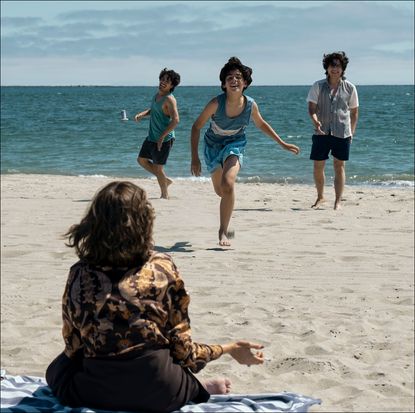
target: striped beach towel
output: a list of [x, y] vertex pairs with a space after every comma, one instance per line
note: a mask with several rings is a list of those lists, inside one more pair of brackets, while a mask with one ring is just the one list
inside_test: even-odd
[[[43, 413], [47, 412], [80, 413], [110, 413], [109, 411], [92, 409], [84, 407], [73, 408], [61, 405], [53, 395], [44, 378], [31, 376], [17, 376], [7, 375], [5, 371], [1, 369], [1, 413]], [[289, 392], [280, 393], [213, 395], [207, 403], [185, 405], [178, 411], [173, 413], [190, 412], [195, 413], [204, 412], [307, 412], [310, 406], [321, 403], [321, 400]]]

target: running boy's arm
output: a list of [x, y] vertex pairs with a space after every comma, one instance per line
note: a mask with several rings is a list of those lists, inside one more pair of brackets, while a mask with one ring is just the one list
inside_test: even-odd
[[180, 120], [178, 111], [176, 99], [171, 95], [167, 97], [163, 106], [163, 112], [168, 116], [169, 116], [171, 120], [167, 127], [160, 136], [156, 146], [160, 152], [165, 137], [176, 127]]
[[198, 148], [200, 136], [200, 131], [209, 118], [211, 118], [216, 112], [218, 105], [217, 99], [213, 98], [206, 106], [192, 126], [191, 133], [191, 173], [196, 176], [200, 176], [201, 172], [201, 165], [198, 153]]
[[139, 121], [144, 117], [150, 115], [151, 111], [151, 109], [147, 109], [147, 110], [140, 112], [134, 116], [134, 120], [138, 122]]
[[254, 101], [252, 108], [252, 117], [257, 128], [270, 137], [283, 147], [285, 149], [296, 154], [300, 153], [300, 149], [295, 145], [289, 144], [282, 140], [274, 130], [262, 117], [259, 111], [257, 104]]

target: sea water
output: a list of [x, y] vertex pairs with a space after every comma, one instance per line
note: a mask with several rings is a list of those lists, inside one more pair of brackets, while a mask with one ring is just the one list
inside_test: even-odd
[[[135, 114], [148, 108], [152, 98], [157, 91], [157, 87], [1, 87], [1, 173], [84, 175], [135, 178], [150, 177], [148, 173], [137, 165], [136, 157], [149, 128], [148, 118], [137, 123], [133, 120]], [[347, 184], [414, 186], [414, 86], [357, 86], [360, 106], [358, 124], [346, 170]], [[306, 98], [309, 86], [250, 86], [245, 93], [255, 99], [263, 117], [285, 141], [299, 146], [302, 152], [296, 156], [285, 150], [251, 124], [247, 129], [248, 142], [239, 181], [248, 182], [313, 183], [312, 162], [309, 158], [313, 128], [307, 112]], [[220, 87], [179, 86], [174, 92], [180, 113], [180, 122], [176, 130], [176, 138], [166, 168], [166, 173], [172, 178], [192, 179], [190, 172], [190, 133], [192, 124], [211, 98], [221, 93]], [[203, 132], [209, 126], [207, 122], [201, 133], [199, 149], [204, 180], [209, 177], [203, 162]], [[327, 180], [333, 180], [332, 162], [330, 159], [326, 168]], [[124, 109], [129, 121], [122, 120], [121, 114]]]

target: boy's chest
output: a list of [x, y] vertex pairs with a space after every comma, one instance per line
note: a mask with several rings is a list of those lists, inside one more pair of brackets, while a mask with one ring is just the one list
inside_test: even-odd
[[233, 104], [225, 103], [225, 115], [229, 118], [235, 118], [241, 115], [243, 112], [245, 108], [245, 104], [246, 103], [242, 102], [239, 104]]

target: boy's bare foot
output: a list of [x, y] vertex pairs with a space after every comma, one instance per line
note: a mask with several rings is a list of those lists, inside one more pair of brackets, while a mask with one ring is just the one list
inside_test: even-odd
[[203, 381], [202, 384], [208, 392], [210, 394], [225, 394], [230, 393], [231, 387], [231, 381], [227, 378], [221, 377], [223, 378], [219, 378], [207, 380]]
[[317, 208], [326, 201], [325, 200], [324, 198], [317, 198], [317, 199], [313, 205], [312, 204], [311, 208]]
[[230, 231], [226, 232], [222, 230], [219, 230], [219, 245], [222, 246], [231, 246], [231, 244], [229, 240], [229, 238], [233, 238], [234, 234], [233, 231]]
[[161, 186], [160, 184], [161, 188], [162, 192], [161, 193], [161, 197], [159, 198], [165, 199], [169, 199], [168, 191], [168, 187], [173, 183], [173, 180], [167, 177], [166, 176], [165, 181]]
[[340, 200], [336, 200], [334, 206], [334, 210], [338, 210], [341, 209], [341, 202]]

